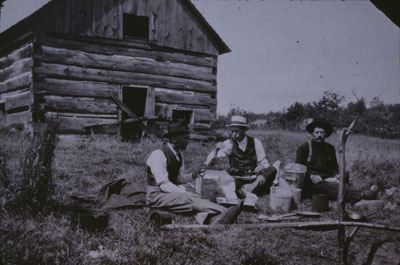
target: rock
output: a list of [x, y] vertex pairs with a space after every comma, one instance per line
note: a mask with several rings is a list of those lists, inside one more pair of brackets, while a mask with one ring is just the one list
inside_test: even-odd
[[362, 200], [358, 202], [354, 205], [354, 206], [361, 209], [362, 210], [376, 211], [380, 210], [384, 208], [384, 202], [381, 200]]

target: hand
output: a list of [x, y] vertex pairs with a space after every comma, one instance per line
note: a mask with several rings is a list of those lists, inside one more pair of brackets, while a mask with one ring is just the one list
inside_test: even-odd
[[310, 178], [313, 184], [317, 184], [323, 181], [322, 177], [318, 175], [310, 175]]
[[261, 172], [264, 168], [264, 166], [263, 165], [259, 165], [255, 168], [254, 173], [258, 173]]
[[339, 183], [339, 180], [337, 178], [333, 177], [331, 178], [326, 178], [325, 180], [326, 182], [330, 182]]
[[206, 171], [205, 167], [201, 167], [201, 168], [194, 172], [193, 173], [192, 175], [193, 179], [199, 178], [203, 178], [205, 174]]

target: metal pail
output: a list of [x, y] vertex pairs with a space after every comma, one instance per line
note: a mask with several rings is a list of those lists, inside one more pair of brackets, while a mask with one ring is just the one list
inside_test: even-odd
[[302, 189], [303, 187], [305, 175], [307, 171], [307, 167], [303, 165], [295, 163], [281, 163], [279, 167], [279, 185], [281, 186], [292, 187]]

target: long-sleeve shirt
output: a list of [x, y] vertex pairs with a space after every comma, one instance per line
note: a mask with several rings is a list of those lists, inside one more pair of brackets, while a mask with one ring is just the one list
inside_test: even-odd
[[295, 162], [303, 165], [307, 166], [307, 175], [320, 175], [323, 179], [333, 177], [338, 173], [338, 165], [336, 157], [336, 152], [334, 147], [330, 144], [325, 142], [321, 142], [311, 141], [312, 149], [310, 162], [308, 162], [309, 150], [309, 143], [307, 142], [303, 144], [297, 149]]
[[[160, 188], [164, 192], [187, 192], [184, 188], [173, 183], [169, 179], [169, 174], [167, 170], [167, 159], [165, 155], [162, 150], [159, 149], [152, 152], [147, 160], [147, 164], [150, 169], [153, 176]], [[178, 179], [177, 179], [180, 184], [183, 184], [192, 180], [191, 174], [184, 174], [185, 167], [184, 163], [184, 159], [182, 154], [178, 155], [177, 151], [168, 143], [166, 143], [179, 162], [179, 160], [182, 159], [182, 164], [179, 170]]]
[[[207, 165], [211, 163], [215, 158], [219, 159], [228, 157], [232, 154], [233, 144], [232, 139], [228, 139], [223, 142], [223, 148], [220, 149], [216, 152], [214, 151], [209, 154], [207, 158], [206, 163]], [[263, 168], [267, 168], [270, 166], [270, 162], [267, 159], [265, 153], [264, 148], [260, 140], [256, 138], [254, 138], [254, 142], [257, 160], [257, 166], [259, 166]], [[243, 151], [245, 151], [247, 146], [248, 141], [248, 137], [246, 135], [238, 144], [239, 148]]]

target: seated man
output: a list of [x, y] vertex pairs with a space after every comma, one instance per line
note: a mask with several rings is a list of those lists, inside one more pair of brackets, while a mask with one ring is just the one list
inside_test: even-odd
[[199, 213], [196, 217], [196, 221], [201, 224], [226, 224], [233, 223], [240, 211], [242, 201], [236, 206], [231, 207], [228, 209], [218, 204], [203, 199], [198, 195], [187, 191], [178, 185], [186, 183], [204, 175], [204, 169], [200, 169], [192, 174], [184, 174], [184, 159], [180, 151], [185, 150], [189, 142], [189, 130], [186, 124], [182, 121], [175, 121], [168, 124], [168, 132], [165, 136], [166, 140], [160, 148], [152, 152], [147, 161], [147, 166], [148, 182], [146, 198], [148, 205], [175, 213], [185, 213], [195, 211]]
[[233, 176], [247, 176], [255, 174], [257, 177], [252, 183], [243, 183], [237, 182], [236, 188], [239, 197], [244, 197], [246, 193], [253, 193], [257, 195], [263, 195], [269, 193], [269, 190], [272, 185], [276, 175], [276, 170], [267, 160], [263, 146], [260, 140], [246, 135], [246, 132], [249, 128], [245, 117], [241, 116], [232, 116], [230, 125], [229, 126], [231, 130], [231, 138], [223, 142], [221, 146], [217, 144], [217, 149], [210, 153], [205, 164], [207, 166], [219, 159], [227, 157], [229, 158], [230, 167], [228, 173]]
[[[325, 141], [325, 139], [331, 135], [333, 131], [332, 125], [327, 121], [325, 119], [317, 118], [306, 126], [306, 130], [313, 136], [312, 140], [303, 144], [297, 149], [295, 162], [307, 166], [307, 170], [305, 178], [302, 197], [305, 198], [310, 198], [314, 194], [326, 194], [330, 200], [337, 200], [338, 194], [338, 165], [336, 157], [335, 147]], [[377, 195], [377, 186], [373, 185], [369, 191], [362, 192], [351, 188], [346, 188], [344, 196], [344, 201], [347, 202], [354, 203], [362, 199], [375, 199]]]

